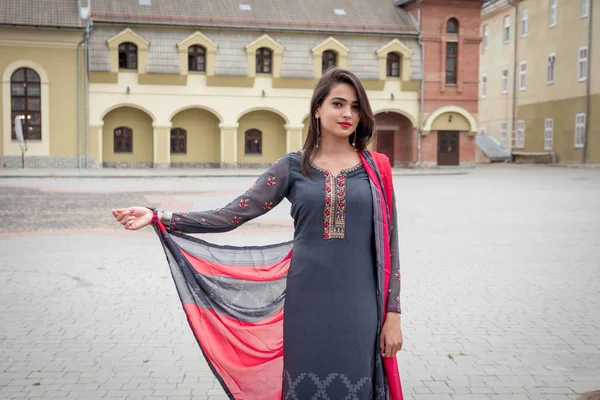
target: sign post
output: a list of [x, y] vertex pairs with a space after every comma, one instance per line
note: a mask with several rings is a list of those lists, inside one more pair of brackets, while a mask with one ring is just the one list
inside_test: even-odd
[[15, 126], [15, 130], [16, 136], [20, 146], [22, 154], [22, 167], [24, 170], [25, 166], [25, 160], [24, 155], [27, 150], [27, 148], [23, 133], [22, 125], [21, 120], [21, 116], [16, 116], [14, 122]]

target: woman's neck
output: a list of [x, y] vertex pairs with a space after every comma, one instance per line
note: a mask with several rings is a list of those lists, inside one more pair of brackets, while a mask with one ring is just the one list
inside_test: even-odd
[[343, 157], [348, 155], [354, 152], [353, 146], [349, 143], [348, 138], [344, 137], [339, 137], [329, 134], [325, 134], [327, 135], [322, 135], [319, 145], [319, 155], [323, 157]]

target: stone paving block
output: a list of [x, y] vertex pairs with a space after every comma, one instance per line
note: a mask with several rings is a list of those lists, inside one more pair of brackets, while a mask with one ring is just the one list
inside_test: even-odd
[[[489, 166], [463, 176], [397, 177], [403, 281], [405, 348], [398, 357], [407, 400], [423, 398], [485, 400], [573, 400], [576, 393], [600, 388], [600, 336], [593, 334], [600, 325], [600, 303], [588, 301], [598, 295], [589, 284], [600, 281], [597, 259], [598, 237], [590, 233], [600, 231], [600, 211], [595, 200], [600, 197], [600, 175], [589, 171], [537, 167]], [[130, 393], [126, 400], [141, 400], [161, 389], [175, 397], [180, 387], [196, 399], [226, 398], [205, 362], [186, 321], [161, 250], [151, 230], [132, 233], [119, 229], [106, 211], [122, 203], [147, 204], [147, 194], [182, 187], [169, 178], [136, 179], [132, 193], [132, 180], [47, 178], [0, 181], [0, 200], [6, 212], [0, 230], [0, 251], [4, 256], [0, 271], [0, 341], [0, 398], [28, 399], [44, 393], [48, 399], [78, 398], [71, 392], [84, 391], [92, 384], [105, 393]], [[194, 210], [219, 207], [242, 188], [252, 185], [254, 178], [201, 179], [183, 178], [188, 187], [203, 187], [204, 193], [162, 193], [159, 197]], [[258, 219], [227, 235], [205, 235], [206, 240], [235, 245], [246, 244], [250, 236], [259, 245], [292, 233], [266, 229]], [[262, 218], [289, 228], [289, 204], [285, 202]], [[72, 221], [57, 221], [55, 217], [66, 204], [71, 204]], [[488, 388], [492, 393], [470, 393], [480, 387]], [[30, 377], [42, 384], [36, 388], [27, 383]], [[22, 213], [23, 206], [36, 212], [35, 216]], [[424, 382], [442, 382], [445, 386], [426, 386]], [[444, 209], [444, 218], [430, 211]], [[455, 393], [430, 393], [437, 388]], [[508, 207], [505, 198], [519, 199]], [[570, 394], [547, 391], [568, 389]]]

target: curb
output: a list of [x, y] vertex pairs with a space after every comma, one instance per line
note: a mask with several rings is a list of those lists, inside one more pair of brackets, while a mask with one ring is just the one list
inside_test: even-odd
[[[0, 174], [0, 179], [13, 179], [22, 178], [26, 179], [37, 178], [35, 179], [44, 178], [61, 178], [68, 179], [87, 178], [106, 179], [110, 178], [115, 179], [134, 179], [179, 178], [177, 179], [186, 178], [255, 178], [261, 175], [263, 171], [255, 173], [235, 174], [158, 174], [146, 175], [142, 174], [120, 175], [77, 174], [57, 174], [53, 173], [43, 174], [8, 174], [6, 175]], [[415, 172], [414, 173], [400, 172], [393, 172], [392, 176], [445, 176], [468, 175], [470, 171], [462, 171], [449, 171], [445, 172], [439, 171]]]

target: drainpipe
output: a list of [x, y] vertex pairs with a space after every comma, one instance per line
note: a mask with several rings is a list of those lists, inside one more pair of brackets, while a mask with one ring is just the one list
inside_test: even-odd
[[508, 2], [514, 9], [514, 33], [513, 56], [513, 87], [512, 110], [511, 133], [511, 153], [512, 151], [512, 136], [516, 134], [516, 119], [517, 99], [518, 89], [517, 91], [518, 62], [517, 58], [518, 42], [517, 28], [518, 10], [518, 0], [508, 0]]
[[85, 99], [86, 97], [85, 106], [85, 156], [86, 168], [89, 168], [89, 37], [91, 33], [92, 27], [92, 23], [91, 19], [88, 19], [88, 23], [86, 27], [86, 31], [87, 39], [85, 43]]
[[588, 64], [586, 80], [585, 109], [585, 114], [586, 118], [582, 154], [581, 163], [584, 164], [586, 163], [586, 159], [587, 141], [588, 136], [590, 127], [590, 117], [589, 113], [590, 105], [591, 68], [592, 56], [591, 58], [592, 48], [592, 32], [593, 10], [593, 1], [589, 1], [588, 20], [588, 36], [587, 40], [588, 56]]
[[422, 36], [421, 17], [421, 8], [423, 0], [419, 0], [418, 13], [418, 42], [421, 48], [421, 80], [420, 94], [419, 119], [419, 126], [417, 140], [417, 152], [418, 158], [415, 167], [418, 168], [421, 163], [421, 138], [423, 131], [424, 123], [423, 119], [424, 111], [424, 94], [425, 72], [424, 66], [425, 54], [425, 47]]

